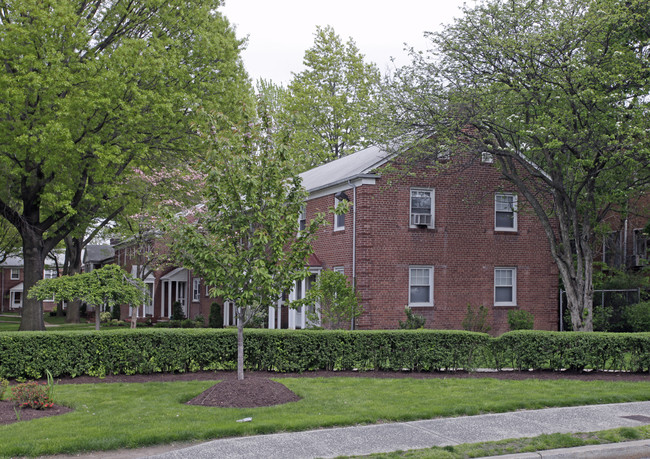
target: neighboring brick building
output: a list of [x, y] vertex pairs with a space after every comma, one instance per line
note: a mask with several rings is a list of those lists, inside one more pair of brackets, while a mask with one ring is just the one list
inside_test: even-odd
[[605, 218], [605, 223], [613, 230], [603, 237], [602, 245], [596, 248], [595, 260], [604, 262], [611, 268], [637, 270], [650, 265], [650, 250], [649, 238], [644, 232], [650, 221], [650, 194], [642, 194], [641, 196], [628, 202], [626, 213], [612, 212]]
[[[24, 263], [22, 257], [11, 256], [7, 258], [4, 262], [0, 263], [0, 312], [21, 312], [24, 301], [23, 283], [24, 277]], [[57, 277], [57, 268], [47, 259], [43, 275], [43, 278], [52, 278]], [[51, 300], [43, 300], [43, 310], [46, 312], [52, 311], [56, 304]], [[62, 262], [62, 255], [56, 254], [60, 262]]]
[[[304, 219], [310, 218], [335, 206], [339, 199], [349, 200], [353, 206], [345, 216], [329, 215], [331, 225], [321, 229], [314, 247], [319, 266], [311, 266], [315, 275], [321, 268], [342, 271], [356, 284], [365, 310], [355, 325], [360, 329], [394, 329], [405, 317], [404, 310], [407, 305], [427, 319], [426, 328], [460, 329], [469, 304], [476, 308], [482, 305], [489, 309], [488, 323], [495, 334], [508, 331], [507, 312], [511, 309], [523, 309], [533, 313], [535, 329], [558, 330], [558, 271], [551, 256], [546, 236], [537, 219], [510, 185], [500, 177], [489, 155], [471, 163], [468, 158], [449, 160], [441, 158], [438, 166], [411, 168], [407, 174], [379, 148], [372, 147], [300, 174], [309, 193]], [[304, 311], [289, 311], [289, 328], [304, 326]], [[309, 285], [308, 279], [289, 298], [301, 297]], [[281, 313], [281, 320], [271, 319], [271, 329], [286, 321]]]
[[[181, 305], [185, 317], [193, 319], [200, 315], [206, 320], [209, 316], [211, 304], [216, 301], [222, 306], [222, 313], [224, 317], [224, 325], [234, 325], [233, 303], [213, 298], [209, 293], [209, 288], [203, 279], [187, 269], [171, 264], [167, 258], [168, 249], [165, 244], [156, 238], [136, 244], [132, 240], [118, 241], [112, 241], [112, 246], [115, 251], [113, 262], [121, 266], [135, 277], [142, 278], [148, 290], [151, 301], [136, 310], [137, 318], [143, 320], [150, 319], [154, 321], [171, 319], [173, 304], [178, 301]], [[125, 319], [131, 316], [131, 308], [126, 305], [121, 306], [121, 317]]]

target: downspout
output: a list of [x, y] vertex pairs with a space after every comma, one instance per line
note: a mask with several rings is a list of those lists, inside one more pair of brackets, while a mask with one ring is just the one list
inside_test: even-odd
[[[355, 292], [356, 292], [356, 220], [357, 207], [356, 184], [348, 180], [348, 184], [352, 186], [353, 190], [353, 229], [352, 252], [352, 285]], [[355, 330], [355, 323], [354, 316], [351, 320], [351, 330]]]

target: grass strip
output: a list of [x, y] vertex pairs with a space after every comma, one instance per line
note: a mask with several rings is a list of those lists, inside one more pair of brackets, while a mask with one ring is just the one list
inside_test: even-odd
[[[280, 378], [280, 382], [302, 397], [301, 401], [273, 407], [241, 409], [192, 406], [183, 404], [217, 382], [208, 381], [63, 385], [56, 386], [56, 402], [76, 410], [65, 415], [0, 426], [0, 457], [30, 456], [142, 447], [179, 441], [204, 440], [226, 437], [372, 423], [383, 421], [401, 421], [539, 408], [648, 400], [650, 396], [650, 383], [558, 380], [533, 380], [515, 381], [488, 379], [421, 379], [329, 378]], [[252, 416], [252, 422], [238, 424], [236, 420]]]
[[366, 457], [376, 459], [395, 459], [399, 458], [420, 459], [460, 459], [496, 456], [508, 454], [527, 453], [555, 449], [615, 443], [636, 440], [650, 439], [650, 426], [642, 426], [638, 427], [628, 427], [588, 433], [554, 434], [546, 434], [530, 438], [525, 438], [442, 447], [435, 447], [418, 450], [401, 451], [363, 456], [349, 456], [352, 457]]

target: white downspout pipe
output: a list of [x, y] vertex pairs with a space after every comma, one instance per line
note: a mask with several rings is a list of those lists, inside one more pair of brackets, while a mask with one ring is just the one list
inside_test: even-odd
[[[353, 226], [352, 249], [352, 285], [356, 293], [356, 225], [357, 217], [356, 219], [357, 208], [356, 184], [348, 180], [348, 184], [352, 186], [353, 190]], [[355, 323], [353, 317], [351, 320], [351, 330], [355, 330]]]

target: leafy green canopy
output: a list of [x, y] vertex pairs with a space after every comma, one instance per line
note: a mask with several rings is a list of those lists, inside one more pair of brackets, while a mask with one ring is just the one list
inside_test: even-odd
[[432, 54], [414, 53], [412, 65], [397, 71], [386, 87], [385, 132], [391, 138], [399, 137], [408, 146], [419, 145], [428, 150], [469, 150], [478, 156], [484, 152], [492, 154], [504, 176], [515, 185], [542, 223], [566, 290], [575, 330], [591, 330], [593, 250], [605, 214], [613, 210], [627, 211], [628, 200], [647, 189], [650, 177], [649, 111], [650, 69], [650, 29], [648, 25], [649, 3], [644, 0], [535, 0], [527, 2], [492, 0], [464, 10], [464, 15], [439, 33], [429, 34], [433, 47]]
[[206, 202], [197, 208], [187, 221], [173, 230], [174, 254], [182, 263], [204, 277], [213, 295], [234, 301], [239, 306], [266, 307], [274, 304], [284, 291], [290, 290], [296, 280], [307, 276], [306, 261], [312, 251], [311, 246], [318, 223], [298, 232], [298, 218], [306, 196], [299, 177], [293, 173], [293, 158], [284, 145], [278, 144], [256, 123], [245, 125], [233, 125], [231, 133], [218, 135], [212, 139], [214, 148], [205, 188]]
[[313, 47], [305, 51], [304, 62], [306, 69], [295, 75], [289, 86], [282, 114], [285, 123], [293, 133], [292, 141], [297, 150], [302, 150], [305, 156], [303, 162], [307, 168], [341, 157], [369, 144], [369, 132], [373, 108], [378, 92], [380, 80], [380, 73], [374, 64], [364, 62], [364, 57], [351, 38], [345, 44], [331, 27], [317, 27]]
[[100, 306], [104, 305], [111, 307], [127, 304], [137, 308], [149, 299], [144, 283], [140, 280], [132, 276], [117, 265], [107, 265], [99, 269], [86, 273], [49, 279], [41, 279], [30, 291], [28, 296], [42, 300], [54, 297], [58, 301], [69, 301], [80, 300], [93, 306]]
[[[16, 227], [23, 239], [27, 290], [41, 277], [43, 257], [64, 237], [79, 228], [84, 228], [100, 212], [107, 215], [124, 204], [124, 183], [135, 165], [143, 167], [196, 154], [203, 146], [196, 132], [201, 127], [200, 108], [218, 111], [238, 119], [243, 102], [249, 98], [250, 85], [239, 56], [241, 46], [227, 20], [218, 11], [220, 0], [170, 1], [148, 0], [133, 2], [106, 0], [17, 0], [0, 4], [0, 55], [4, 64], [0, 76], [0, 214]], [[43, 329], [39, 304], [27, 301], [24, 308], [22, 329]]]
[[174, 258], [202, 277], [211, 288], [211, 296], [233, 301], [237, 307], [236, 317], [238, 328], [238, 378], [243, 380], [243, 327], [270, 306], [274, 305], [284, 292], [291, 290], [295, 281], [308, 276], [307, 261], [313, 250], [311, 245], [322, 218], [317, 218], [304, 230], [298, 231], [298, 220], [306, 195], [299, 176], [295, 174], [295, 158], [292, 153], [271, 129], [270, 120], [264, 107], [260, 107], [261, 122], [253, 121], [246, 124], [233, 124], [231, 129], [213, 134], [207, 139], [213, 146], [205, 190], [205, 204], [197, 207], [186, 221], [171, 229]]

